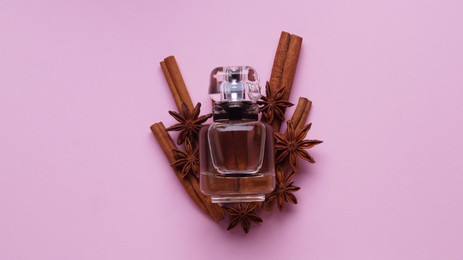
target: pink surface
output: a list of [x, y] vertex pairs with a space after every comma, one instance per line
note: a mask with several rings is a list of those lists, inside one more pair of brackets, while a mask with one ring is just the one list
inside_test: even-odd
[[[272, 1], [257, 3], [253, 1], [222, 2], [210, 1], [1, 1], [0, 6], [0, 259], [371, 259], [463, 259], [463, 219], [463, 143], [461, 134], [463, 130], [463, 2], [430, 0]], [[225, 231], [225, 225], [212, 222], [193, 205], [177, 181], [149, 129], [152, 122], [163, 121], [168, 126], [175, 122], [166, 112], [175, 108], [158, 62], [172, 53], [176, 56], [194, 101], [209, 104], [206, 93], [210, 69], [218, 65], [248, 64], [256, 67], [264, 80], [268, 79], [279, 35], [282, 29], [305, 37], [291, 101], [303, 95], [315, 102], [310, 117], [313, 127], [309, 135], [326, 141], [311, 151], [318, 163], [305, 166], [297, 178], [299, 204], [282, 213], [264, 214], [264, 224], [254, 227], [246, 237], [240, 230]]]

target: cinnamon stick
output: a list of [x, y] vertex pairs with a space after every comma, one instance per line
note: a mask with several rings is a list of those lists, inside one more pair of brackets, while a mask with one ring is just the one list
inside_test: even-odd
[[296, 71], [298, 61], [303, 39], [298, 36], [294, 34], [290, 36], [290, 40], [287, 54], [284, 66], [282, 78], [281, 82], [281, 86], [285, 86], [285, 99], [288, 100], [291, 92], [294, 79]]
[[281, 82], [283, 73], [284, 66], [288, 50], [290, 38], [290, 34], [286, 32], [282, 31], [280, 37], [273, 64], [271, 72], [270, 81], [269, 79], [270, 86], [272, 93], [276, 93], [276, 92], [279, 88], [281, 86]]
[[[275, 93], [281, 87], [286, 88], [283, 96], [284, 100], [289, 100], [290, 95], [299, 57], [301, 47], [303, 38], [293, 34], [292, 35], [286, 32], [282, 32], [280, 36], [279, 42], [275, 56], [270, 79], [270, 86], [273, 93]], [[272, 124], [274, 131], [279, 131], [282, 123], [280, 119], [275, 119]]]
[[182, 103], [183, 101], [191, 112], [194, 108], [191, 98], [187, 89], [179, 68], [176, 60], [174, 56], [168, 56], [162, 61], [160, 63], [162, 69], [165, 77], [168, 84], [177, 107], [179, 112], [182, 110]]
[[297, 104], [296, 109], [291, 119], [295, 128], [295, 129], [299, 129], [303, 127], [305, 124], [307, 120], [310, 110], [312, 103], [311, 101], [306, 98], [302, 97], [300, 97]]
[[[200, 190], [198, 180], [193, 176], [188, 176], [182, 179], [182, 171], [176, 168], [177, 167], [172, 167], [178, 179], [188, 194], [195, 203], [207, 214], [215, 221], [220, 221], [224, 216], [223, 209], [219, 205], [211, 203], [210, 198], [202, 194]], [[176, 159], [172, 151], [177, 148], [174, 142], [168, 133], [165, 127], [162, 122], [159, 122], [154, 124], [150, 127], [154, 135], [170, 164], [174, 163]]]
[[161, 61], [160, 64], [166, 80], [167, 82], [172, 95], [175, 103], [179, 112], [181, 111], [182, 107], [182, 103], [181, 99], [174, 82], [173, 81], [168, 68], [167, 67], [166, 63], [163, 61]]

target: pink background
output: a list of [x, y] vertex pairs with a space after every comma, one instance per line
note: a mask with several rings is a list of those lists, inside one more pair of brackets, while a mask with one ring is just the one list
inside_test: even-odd
[[[101, 1], [15, 1], [0, 2], [0, 259], [337, 259], [463, 259], [463, 219], [463, 136], [463, 1], [449, 0], [261, 1]], [[158, 64], [171, 53], [176, 56], [194, 102], [202, 102], [210, 109], [206, 93], [210, 69], [218, 65], [248, 64], [256, 67], [264, 81], [268, 79], [279, 35], [282, 29], [305, 37], [291, 100], [304, 95], [315, 102], [309, 120], [314, 124], [309, 136], [326, 142], [310, 151], [318, 163], [305, 166], [297, 178], [299, 204], [282, 213], [263, 214], [264, 224], [254, 227], [246, 237], [240, 230], [225, 231], [226, 223], [215, 224], [193, 205], [176, 179], [149, 129], [152, 122], [163, 121], [167, 126], [175, 123], [166, 111], [176, 109]]]

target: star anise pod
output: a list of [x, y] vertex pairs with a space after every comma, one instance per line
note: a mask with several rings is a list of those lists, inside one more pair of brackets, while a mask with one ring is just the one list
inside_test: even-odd
[[274, 131], [274, 135], [276, 139], [275, 149], [277, 150], [277, 155], [276, 164], [279, 164], [289, 159], [289, 163], [293, 171], [296, 172], [297, 170], [297, 157], [301, 158], [312, 163], [316, 163], [314, 159], [305, 149], [309, 149], [318, 144], [322, 143], [322, 141], [316, 140], [304, 140], [307, 134], [311, 127], [311, 123], [306, 125], [299, 129], [295, 129], [291, 121], [287, 121], [287, 130], [284, 135]]
[[291, 202], [297, 205], [297, 199], [293, 193], [294, 192], [300, 189], [300, 187], [294, 186], [292, 179], [295, 173], [294, 171], [287, 175], [283, 171], [280, 167], [277, 167], [276, 178], [277, 176], [277, 183], [274, 191], [269, 194], [265, 200], [269, 203], [274, 203], [275, 200], [281, 212], [282, 211], [286, 202]]
[[251, 222], [260, 223], [264, 221], [254, 213], [255, 208], [256, 210], [257, 204], [255, 203], [239, 203], [236, 207], [226, 206], [223, 207], [228, 214], [229, 214], [231, 218], [229, 226], [228, 225], [227, 230], [229, 230], [235, 227], [239, 223], [246, 234], [250, 231]]
[[197, 147], [194, 151], [192, 145], [189, 139], [186, 139], [185, 144], [185, 152], [175, 149], [173, 151], [175, 158], [176, 156], [176, 161], [170, 166], [181, 167], [182, 171], [182, 178], [186, 178], [184, 177], [191, 173], [195, 175], [198, 177], [199, 173], [199, 153]]
[[284, 112], [285, 108], [293, 106], [293, 104], [283, 99], [284, 92], [284, 88], [282, 87], [277, 90], [276, 93], [272, 93], [270, 86], [267, 80], [266, 87], [266, 96], [262, 96], [261, 99], [256, 103], [261, 106], [259, 110], [263, 113], [265, 120], [266, 118], [267, 123], [271, 123], [275, 117], [284, 122]]
[[195, 140], [201, 127], [201, 125], [211, 117], [212, 117], [212, 114], [208, 114], [201, 116], [199, 116], [200, 111], [201, 103], [197, 103], [192, 112], [187, 107], [185, 103], [182, 103], [182, 111], [179, 113], [173, 111], [169, 111], [169, 114], [176, 119], [179, 123], [176, 124], [166, 129], [169, 131], [181, 131], [178, 137], [177, 144], [182, 144], [187, 137], [191, 141]]

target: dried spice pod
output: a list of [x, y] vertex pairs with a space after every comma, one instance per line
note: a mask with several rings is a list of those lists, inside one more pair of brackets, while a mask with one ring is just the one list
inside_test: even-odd
[[286, 202], [291, 202], [297, 205], [297, 197], [292, 193], [300, 189], [300, 187], [294, 186], [293, 183], [294, 183], [292, 179], [295, 173], [294, 171], [289, 174], [285, 174], [281, 167], [277, 167], [277, 183], [276, 187], [274, 191], [268, 195], [266, 199], [267, 203], [274, 205], [275, 201], [281, 211], [283, 210]]
[[193, 149], [192, 145], [189, 139], [186, 139], [185, 144], [185, 152], [181, 151], [177, 149], [174, 149], [173, 152], [176, 158], [175, 162], [171, 164], [171, 166], [178, 167], [182, 169], [182, 177], [184, 178], [189, 174], [191, 174], [197, 177], [199, 177], [199, 152], [197, 148]]
[[255, 214], [255, 210], [257, 207], [257, 203], [238, 203], [235, 207], [231, 206], [225, 206], [223, 207], [227, 213], [230, 217], [230, 222], [226, 230], [234, 229], [233, 228], [240, 224], [244, 232], [247, 233], [249, 232], [251, 226], [251, 222], [258, 223], [264, 222], [263, 220]]
[[180, 123], [178, 123], [170, 127], [166, 130], [171, 131], [180, 131], [177, 142], [179, 145], [185, 142], [185, 139], [188, 138], [194, 145], [197, 140], [198, 133], [203, 123], [207, 121], [213, 114], [202, 115], [204, 116], [199, 116], [200, 113], [201, 103], [197, 103], [197, 104], [191, 112], [188, 108], [185, 103], [182, 103], [182, 108], [181, 112], [169, 111], [169, 113], [172, 117]]
[[277, 142], [276, 143], [275, 148], [277, 152], [276, 164], [278, 165], [284, 162], [289, 160], [289, 165], [295, 173], [297, 170], [298, 157], [315, 164], [314, 158], [305, 150], [323, 142], [319, 140], [304, 140], [307, 134], [311, 127], [311, 123], [306, 125], [301, 129], [295, 129], [293, 124], [290, 120], [287, 123], [287, 130], [285, 134], [274, 132], [275, 137]]
[[266, 96], [262, 96], [261, 99], [257, 103], [260, 107], [260, 112], [262, 112], [262, 117], [264, 122], [270, 124], [276, 119], [281, 120], [279, 121], [284, 121], [284, 110], [288, 107], [294, 106], [291, 102], [284, 100], [283, 97], [285, 89], [280, 87], [275, 93], [271, 89], [268, 81], [266, 84]]

